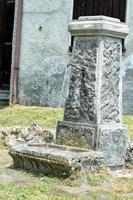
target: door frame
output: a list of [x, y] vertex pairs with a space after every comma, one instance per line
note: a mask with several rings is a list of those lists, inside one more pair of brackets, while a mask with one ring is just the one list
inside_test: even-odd
[[[1, 72], [2, 59], [3, 55], [3, 51], [2, 51], [4, 44], [3, 46], [3, 42], [4, 32], [2, 32], [2, 28], [4, 27], [0, 26], [0, 32], [1, 30], [0, 37], [1, 37], [0, 44], [0, 55], [1, 53], [0, 57], [1, 55], [0, 60], [0, 70]], [[1, 25], [3, 20], [3, 16], [1, 13], [0, 18], [1, 16], [0, 23]], [[0, 85], [1, 87], [2, 81], [2, 76], [0, 73]], [[1, 7], [2, 11], [1, 12], [3, 11], [3, 5], [5, 2], [3, 4], [3, 0], [1, 2], [2, 9]], [[5, 7], [4, 6], [4, 8], [5, 8]], [[5, 13], [5, 10], [4, 11]], [[5, 16], [4, 15], [4, 17], [5, 17]], [[2, 88], [0, 88], [0, 89], [1, 89]]]
[[10, 95], [9, 104], [13, 104], [17, 103], [18, 89], [18, 84], [19, 66], [20, 51], [21, 35], [22, 20], [23, 8], [23, 0], [16, 0], [15, 3], [15, 8], [14, 25], [13, 35], [12, 48], [12, 57], [11, 68], [10, 91]]

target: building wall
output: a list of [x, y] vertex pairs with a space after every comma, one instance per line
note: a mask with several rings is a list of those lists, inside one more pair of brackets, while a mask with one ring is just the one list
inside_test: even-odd
[[131, 0], [127, 0], [127, 17], [126, 22], [129, 28], [129, 34], [125, 41], [126, 51], [125, 55], [123, 57], [123, 108], [124, 114], [133, 114], [133, 1]]
[[[73, 5], [73, 1], [71, 0], [24, 0], [23, 11], [22, 28], [21, 41], [20, 66], [18, 88], [18, 98], [20, 104], [29, 105], [36, 105], [56, 107], [60, 106], [61, 95], [64, 76], [69, 57], [69, 53], [70, 37], [68, 31], [68, 23], [71, 21]], [[63, 98], [62, 105], [64, 104], [65, 96], [64, 94]], [[64, 86], [64, 93], [66, 93], [65, 90]]]
[[[44, 106], [57, 107], [63, 105], [66, 98], [66, 87], [63, 87], [63, 97], [62, 94], [62, 89], [65, 72], [65, 70], [70, 58], [70, 54], [68, 49], [70, 44], [70, 36], [68, 32], [68, 25], [72, 18], [73, 0], [28, 0], [24, 0], [23, 14], [22, 27], [21, 42], [20, 65], [19, 77], [18, 86], [18, 98], [20, 104], [29, 105], [39, 105]], [[130, 33], [125, 42], [126, 48], [127, 49], [126, 53], [123, 57], [123, 108], [124, 114], [133, 114], [133, 0], [127, 0], [127, 17], [126, 21], [130, 29]], [[66, 76], [66, 80], [64, 86], [68, 85], [68, 76]]]

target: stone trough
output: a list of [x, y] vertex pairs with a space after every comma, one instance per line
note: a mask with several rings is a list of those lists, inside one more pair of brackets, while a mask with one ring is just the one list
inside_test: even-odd
[[46, 175], [52, 175], [60, 177], [62, 176], [66, 177], [72, 174], [74, 171], [79, 170], [86, 169], [93, 170], [97, 170], [99, 171], [102, 165], [103, 157], [101, 153], [90, 150], [83, 149], [71, 147], [52, 144], [21, 144], [11, 148], [9, 151], [9, 153], [13, 159], [14, 165], [15, 168], [19, 168], [32, 171]]

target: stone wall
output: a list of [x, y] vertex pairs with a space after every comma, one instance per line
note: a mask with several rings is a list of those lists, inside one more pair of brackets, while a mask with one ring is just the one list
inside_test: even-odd
[[124, 57], [123, 58], [123, 105], [124, 103], [123, 108], [124, 114], [133, 114], [133, 1], [131, 0], [127, 0], [127, 17], [126, 22], [129, 28], [129, 34], [126, 40], [125, 41], [126, 52]]
[[[68, 25], [71, 20], [72, 15], [73, 1], [71, 0], [28, 0], [24, 0], [23, 14], [22, 25], [21, 48], [20, 59], [20, 66], [18, 88], [18, 96], [20, 104], [29, 105], [38, 105], [45, 106], [58, 107], [60, 103], [60, 99], [63, 81], [66, 66], [68, 62], [69, 57], [69, 53], [70, 37], [68, 31]], [[63, 100], [62, 105], [64, 105], [65, 96], [63, 96]]]

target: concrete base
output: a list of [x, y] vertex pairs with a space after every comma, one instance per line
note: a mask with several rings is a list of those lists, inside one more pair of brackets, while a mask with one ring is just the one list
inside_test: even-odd
[[123, 125], [119, 124], [119, 125], [114, 124], [110, 125], [97, 125], [99, 126], [80, 123], [63, 121], [63, 122], [59, 121], [57, 125], [57, 129], [56, 133], [57, 135], [56, 142], [59, 144], [63, 145], [76, 146], [82, 148], [91, 149], [102, 152], [104, 156], [104, 162], [108, 167], [115, 168], [119, 168], [123, 166], [125, 162], [126, 149], [127, 137], [127, 127]]

